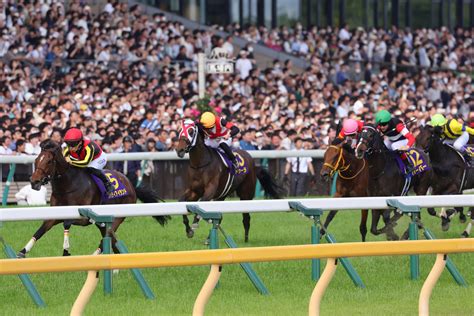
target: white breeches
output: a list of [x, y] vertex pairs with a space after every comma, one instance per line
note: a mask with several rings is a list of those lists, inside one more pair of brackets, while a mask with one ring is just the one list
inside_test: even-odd
[[227, 140], [222, 138], [217, 138], [213, 139], [207, 138], [205, 140], [205, 144], [210, 147], [212, 148], [216, 148], [218, 147], [220, 143], [227, 143], [230, 147], [230, 143], [231, 139]]
[[394, 151], [399, 149], [404, 146], [407, 146], [408, 142], [408, 139], [403, 139], [398, 141], [392, 142], [387, 137], [384, 141], [384, 143], [389, 150]]
[[103, 170], [107, 163], [107, 157], [105, 153], [103, 151], [102, 154], [94, 160], [89, 163], [88, 167], [91, 167], [96, 169]]
[[456, 139], [445, 139], [444, 142], [452, 145], [457, 150], [464, 153], [466, 144], [469, 142], [469, 133], [466, 131], [465, 131]]

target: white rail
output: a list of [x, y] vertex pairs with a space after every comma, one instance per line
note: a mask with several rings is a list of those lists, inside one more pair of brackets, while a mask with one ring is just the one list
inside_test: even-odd
[[[171, 151], [167, 152], [156, 152], [134, 153], [115, 153], [107, 154], [107, 160], [112, 161], [139, 160], [174, 160], [189, 159], [187, 154], [184, 159], [178, 157], [175, 151]], [[272, 159], [294, 157], [304, 157], [323, 158], [325, 150], [303, 150], [299, 151], [285, 150], [266, 150], [264, 151], [248, 151], [251, 156], [255, 158], [268, 158]], [[18, 156], [2, 155], [0, 158], [0, 164], [14, 163], [25, 164], [33, 163], [36, 157], [37, 156]]]
[[389, 208], [386, 203], [387, 199], [395, 199], [406, 205], [417, 205], [421, 207], [454, 207], [459, 206], [474, 207], [474, 195], [446, 195], [442, 196], [418, 196], [400, 197], [396, 196], [380, 197], [340, 198], [298, 199], [267, 200], [208, 202], [181, 202], [138, 204], [108, 205], [74, 206], [22, 208], [6, 208], [0, 209], [0, 221], [18, 221], [60, 219], [80, 219], [78, 208], [89, 208], [100, 215], [112, 215], [118, 217], [129, 217], [171, 215], [183, 215], [188, 214], [186, 206], [191, 204], [199, 206], [206, 211], [212, 212], [233, 213], [282, 212], [292, 211], [288, 206], [288, 201], [298, 201], [308, 208], [319, 208], [325, 210], [337, 209], [342, 210], [367, 209], [385, 209]]

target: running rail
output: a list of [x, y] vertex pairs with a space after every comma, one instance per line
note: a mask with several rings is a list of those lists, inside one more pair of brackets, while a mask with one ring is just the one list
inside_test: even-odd
[[[319, 315], [319, 306], [325, 290], [334, 274], [338, 257], [350, 257], [381, 256], [419, 254], [438, 254], [438, 258], [420, 293], [419, 308], [419, 315], [429, 315], [429, 300], [432, 290], [444, 267], [446, 254], [453, 253], [474, 252], [474, 239], [449, 239], [447, 240], [436, 240], [356, 243], [305, 245], [228, 249], [129, 254], [90, 256], [58, 257], [32, 258], [18, 260], [0, 259], [0, 275], [7, 275], [27, 273], [36, 273], [118, 269], [163, 267], [209, 265], [214, 265], [208, 278], [207, 285], [201, 292], [194, 308], [194, 315], [203, 315], [206, 303], [211, 294], [214, 287], [210, 286], [218, 281], [221, 272], [220, 265], [244, 262], [258, 262], [307, 259], [316, 258], [329, 258], [324, 275], [317, 284], [311, 298], [309, 309], [311, 315]], [[81, 300], [87, 302], [87, 297]], [[80, 310], [84, 308], [75, 306]]]
[[232, 213], [285, 212], [293, 211], [289, 206], [288, 202], [301, 202], [306, 208], [318, 208], [324, 210], [336, 209], [341, 210], [380, 209], [388, 209], [387, 200], [394, 199], [406, 205], [415, 205], [421, 207], [474, 207], [474, 195], [435, 195], [431, 196], [406, 196], [339, 198], [284, 199], [276, 200], [225, 201], [148, 203], [136, 204], [121, 204], [119, 210], [116, 205], [60, 206], [52, 207], [0, 208], [0, 222], [13, 221], [44, 220], [61, 218], [62, 219], [80, 219], [79, 208], [89, 208], [99, 215], [121, 217], [158, 216], [171, 215], [188, 215], [187, 205], [195, 205], [209, 212]]

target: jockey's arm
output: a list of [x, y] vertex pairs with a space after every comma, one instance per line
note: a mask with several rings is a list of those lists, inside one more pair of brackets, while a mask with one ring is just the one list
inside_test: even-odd
[[469, 134], [474, 136], [474, 128], [472, 128], [466, 125], [465, 128], [465, 129]]
[[230, 130], [230, 136], [233, 137], [240, 132], [240, 129], [231, 122], [226, 121], [228, 120], [222, 119], [221, 120], [221, 126], [225, 127], [225, 128]]
[[412, 147], [415, 142], [415, 137], [409, 131], [403, 123], [400, 123], [396, 125], [396, 130], [397, 132], [402, 134], [408, 141], [407, 147]]

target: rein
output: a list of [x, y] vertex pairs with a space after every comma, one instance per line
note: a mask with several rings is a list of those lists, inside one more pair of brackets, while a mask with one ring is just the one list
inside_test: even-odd
[[333, 176], [334, 173], [337, 172], [341, 178], [346, 180], [350, 180], [355, 178], [362, 172], [366, 165], [366, 162], [364, 158], [363, 163], [363, 164], [360, 170], [358, 170], [354, 176], [347, 176], [347, 177], [342, 175], [342, 172], [346, 171], [350, 168], [351, 164], [351, 163], [346, 164], [343, 153], [343, 149], [344, 148], [333, 145], [329, 146], [329, 148], [335, 148], [339, 151], [338, 158], [335, 165], [333, 166], [332, 164], [328, 163], [324, 163], [324, 166], [330, 167], [331, 171], [330, 175]]

